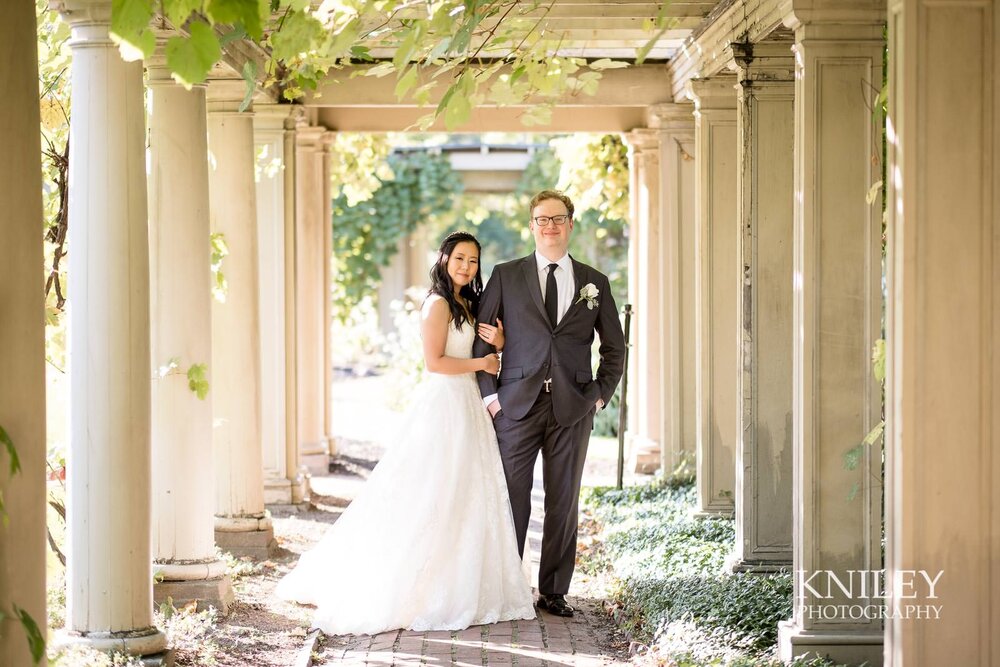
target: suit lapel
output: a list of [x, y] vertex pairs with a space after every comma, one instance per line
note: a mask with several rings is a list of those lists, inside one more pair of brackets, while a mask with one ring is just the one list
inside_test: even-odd
[[542, 296], [538, 275], [537, 262], [533, 253], [523, 260], [521, 266], [523, 276], [527, 284], [528, 291], [533, 301], [546, 322], [548, 322], [548, 316], [546, 312]]
[[586, 303], [578, 297], [581, 286], [587, 284], [589, 277], [586, 266], [578, 262], [571, 257], [573, 269], [574, 286], [573, 295], [573, 300], [569, 308], [557, 326], [556, 330], [560, 329], [582, 308], [586, 308]]

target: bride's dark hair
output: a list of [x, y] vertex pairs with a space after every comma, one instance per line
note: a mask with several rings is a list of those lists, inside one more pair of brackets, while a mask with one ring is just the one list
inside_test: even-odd
[[[428, 293], [438, 295], [445, 299], [448, 304], [455, 327], [459, 329], [468, 318], [465, 309], [459, 302], [454, 293], [454, 284], [447, 271], [447, 267], [451, 254], [459, 243], [468, 242], [474, 244], [481, 256], [481, 245], [474, 235], [461, 231], [450, 233], [444, 240], [439, 249], [437, 259], [430, 271], [431, 286]], [[469, 284], [461, 288], [460, 294], [469, 301], [471, 313], [475, 316], [483, 288], [480, 265], [477, 264], [475, 276]]]

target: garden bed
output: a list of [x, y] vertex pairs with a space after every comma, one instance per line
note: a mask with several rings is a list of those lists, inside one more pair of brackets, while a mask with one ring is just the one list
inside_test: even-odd
[[[732, 573], [725, 570], [725, 560], [733, 551], [735, 528], [733, 518], [696, 516], [696, 494], [692, 479], [670, 479], [619, 490], [604, 487], [585, 489], [582, 505], [587, 536], [580, 565], [584, 571], [606, 579], [610, 596], [609, 613], [633, 642], [637, 662], [678, 667], [714, 666], [741, 667], [781, 665], [776, 655], [777, 623], [792, 616], [792, 581], [790, 572], [766, 574]], [[798, 667], [830, 665], [828, 660], [797, 660]]]

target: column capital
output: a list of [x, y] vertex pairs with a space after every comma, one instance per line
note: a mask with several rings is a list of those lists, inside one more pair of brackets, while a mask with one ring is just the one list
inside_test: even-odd
[[624, 139], [636, 155], [643, 155], [657, 151], [659, 147], [659, 132], [654, 129], [648, 128], [637, 128], [624, 135]]
[[246, 81], [241, 78], [222, 78], [218, 79], [208, 79], [207, 84], [207, 90], [208, 110], [209, 114], [230, 113], [237, 113], [251, 119], [253, 115], [253, 105], [252, 101], [245, 111], [240, 112], [239, 108], [246, 94]]
[[873, 40], [884, 41], [882, 35], [886, 18], [886, 0], [866, 0], [849, 4], [834, 0], [792, 0], [790, 10], [782, 21], [784, 25], [795, 32], [796, 42], [811, 39], [845, 41], [864, 41]]
[[737, 104], [736, 85], [736, 76], [719, 76], [701, 79], [691, 79], [686, 86], [687, 96], [694, 101], [696, 113], [707, 110], [734, 110]]
[[79, 24], [103, 24], [110, 25], [112, 8], [112, 0], [49, 0], [49, 9], [57, 12], [72, 26]]
[[680, 131], [691, 132], [694, 128], [694, 104], [670, 103], [663, 103], [648, 107], [646, 113], [647, 125], [651, 128], [663, 131]]
[[296, 128], [296, 147], [298, 152], [310, 152], [323, 153], [328, 152], [333, 140], [335, 133], [322, 126], [310, 125], [298, 125]]
[[756, 44], [744, 43], [732, 45], [734, 53], [737, 71], [737, 79], [742, 85], [772, 82], [789, 83], [794, 82], [795, 61], [792, 40], [761, 42]]

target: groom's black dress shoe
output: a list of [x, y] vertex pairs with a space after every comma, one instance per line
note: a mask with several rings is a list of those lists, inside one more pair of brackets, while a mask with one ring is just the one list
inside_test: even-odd
[[564, 617], [572, 617], [574, 614], [574, 608], [566, 602], [564, 594], [555, 594], [547, 595], [541, 594], [537, 601], [537, 607], [554, 615]]

